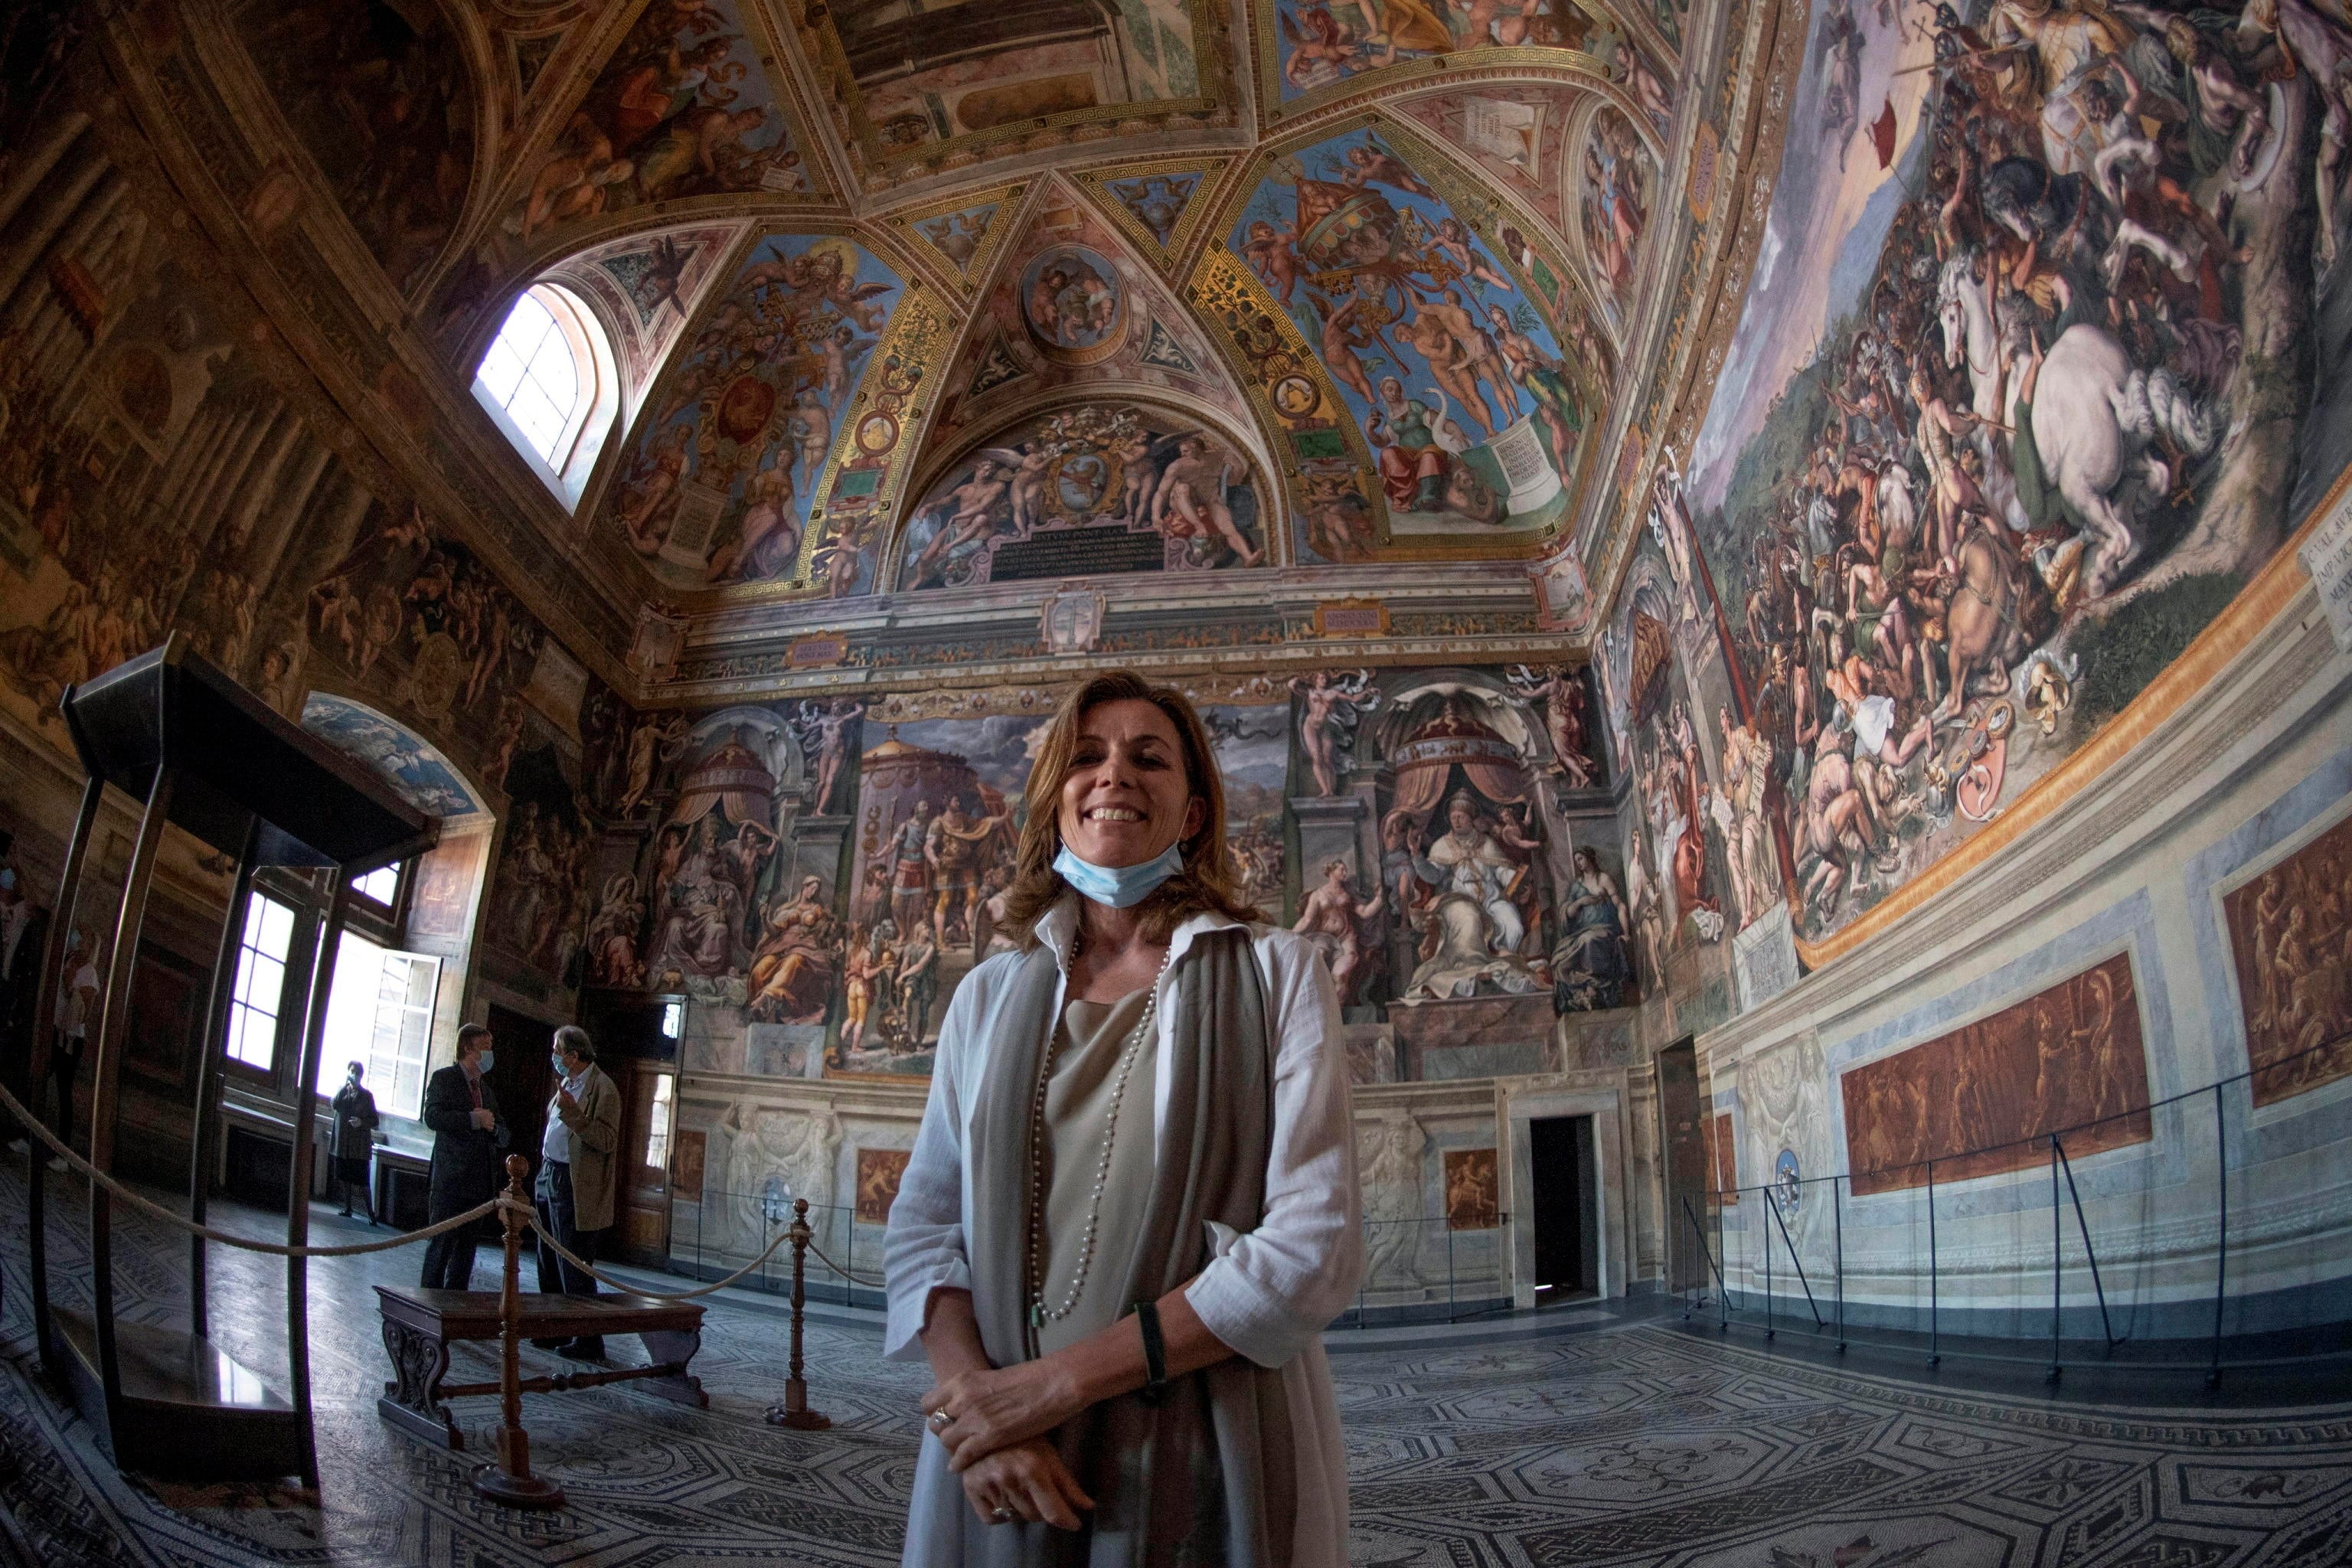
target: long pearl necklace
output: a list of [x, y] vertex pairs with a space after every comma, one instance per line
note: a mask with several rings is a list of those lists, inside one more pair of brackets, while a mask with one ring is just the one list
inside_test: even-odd
[[[1045, 1208], [1051, 1178], [1046, 1169], [1048, 1090], [1061, 1027], [1055, 1028], [1042, 1055], [1033, 1099], [1031, 1125], [1030, 1250], [1031, 1301], [1028, 1319], [1033, 1329], [1071, 1316], [1083, 1294], [1096, 1249], [1100, 1209], [1111, 1165], [1123, 1094], [1143, 1042], [1149, 1038], [1156, 1013], [1159, 986], [1167, 971], [1173, 949], [1171, 943], [1154, 976], [1141, 1016], [1125, 1043], [1112, 1079], [1108, 1110], [1073, 1279], [1058, 1306], [1047, 1306], [1043, 1274], [1049, 1257], [1045, 1231]], [[1074, 938], [1070, 962], [1074, 971], [1085, 940], [1082, 926]]]

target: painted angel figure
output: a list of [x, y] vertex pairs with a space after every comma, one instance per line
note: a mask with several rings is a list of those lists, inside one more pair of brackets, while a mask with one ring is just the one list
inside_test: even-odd
[[864, 705], [838, 698], [827, 705], [810, 700], [803, 701], [790, 721], [794, 735], [814, 764], [814, 776], [809, 807], [819, 815], [828, 811], [850, 746], [849, 728], [865, 714]]
[[1352, 746], [1358, 722], [1379, 705], [1382, 694], [1372, 686], [1370, 669], [1341, 672], [1318, 671], [1308, 678], [1292, 678], [1288, 686], [1302, 700], [1300, 733], [1318, 796], [1328, 798], [1339, 794], [1339, 775], [1345, 765], [1344, 755]]
[[1508, 673], [1511, 686], [1529, 701], [1544, 701], [1547, 731], [1553, 752], [1551, 766], [1572, 788], [1587, 788], [1595, 784], [1600, 769], [1590, 751], [1586, 692], [1578, 670], [1566, 665], [1550, 667], [1540, 677], [1527, 665], [1517, 665]]

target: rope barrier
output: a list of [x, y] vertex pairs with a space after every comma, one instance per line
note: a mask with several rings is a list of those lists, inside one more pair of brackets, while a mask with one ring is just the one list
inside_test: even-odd
[[640, 1285], [618, 1280], [605, 1275], [566, 1247], [551, 1234], [538, 1215], [535, 1207], [528, 1211], [530, 1226], [545, 1245], [567, 1263], [616, 1291], [651, 1300], [677, 1302], [696, 1300], [730, 1287], [760, 1268], [793, 1234], [789, 1227], [782, 1229], [761, 1253], [740, 1268], [717, 1281], [692, 1289], [677, 1292], [664, 1292], [648, 1289]]
[[819, 1248], [812, 1238], [806, 1249], [814, 1255], [833, 1271], [854, 1283], [878, 1289], [887, 1289], [887, 1282], [879, 1279], [872, 1279], [856, 1273], [835, 1263]]
[[331, 1246], [293, 1246], [272, 1243], [201, 1225], [150, 1199], [98, 1169], [54, 1134], [4, 1087], [0, 1087], [0, 1104], [33, 1135], [72, 1167], [129, 1208], [205, 1239], [242, 1249], [281, 1257], [325, 1258], [354, 1256], [383, 1251], [425, 1240], [476, 1222], [508, 1205], [512, 1201], [500, 1195], [463, 1213], [421, 1229], [368, 1242]]

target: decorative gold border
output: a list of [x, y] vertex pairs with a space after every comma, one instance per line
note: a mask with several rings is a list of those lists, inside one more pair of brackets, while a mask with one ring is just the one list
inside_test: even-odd
[[1580, 50], [1525, 46], [1488, 46], [1403, 60], [1373, 70], [1352, 74], [1286, 101], [1282, 94], [1277, 0], [1265, 0], [1252, 6], [1255, 72], [1260, 121], [1269, 134], [1278, 134], [1286, 121], [1299, 120], [1359, 93], [1378, 92], [1398, 83], [1462, 68], [1475, 68], [1501, 63], [1538, 65], [1579, 71], [1607, 80], [1606, 67], [1597, 58]]
[[[1068, 172], [1069, 181], [1087, 195], [1146, 261], [1155, 260], [1163, 276], [1171, 271], [1175, 260], [1206, 223], [1218, 176], [1234, 158], [1223, 157], [1139, 161]], [[1165, 245], [1106, 186], [1113, 180], [1198, 173], [1200, 177]]]

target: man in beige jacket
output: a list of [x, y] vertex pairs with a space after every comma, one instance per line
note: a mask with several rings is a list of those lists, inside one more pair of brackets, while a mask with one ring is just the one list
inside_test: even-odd
[[[551, 1058], [560, 1080], [550, 1104], [535, 1197], [541, 1225], [579, 1258], [593, 1264], [614, 1214], [616, 1154], [620, 1140], [621, 1101], [616, 1085], [595, 1063], [594, 1047], [585, 1029], [569, 1025], [555, 1029]], [[593, 1277], [562, 1259], [541, 1239], [537, 1252], [541, 1291], [593, 1297], [598, 1293]], [[576, 1360], [601, 1360], [604, 1352], [601, 1336], [584, 1336], [566, 1342], [534, 1340], [533, 1344]]]

